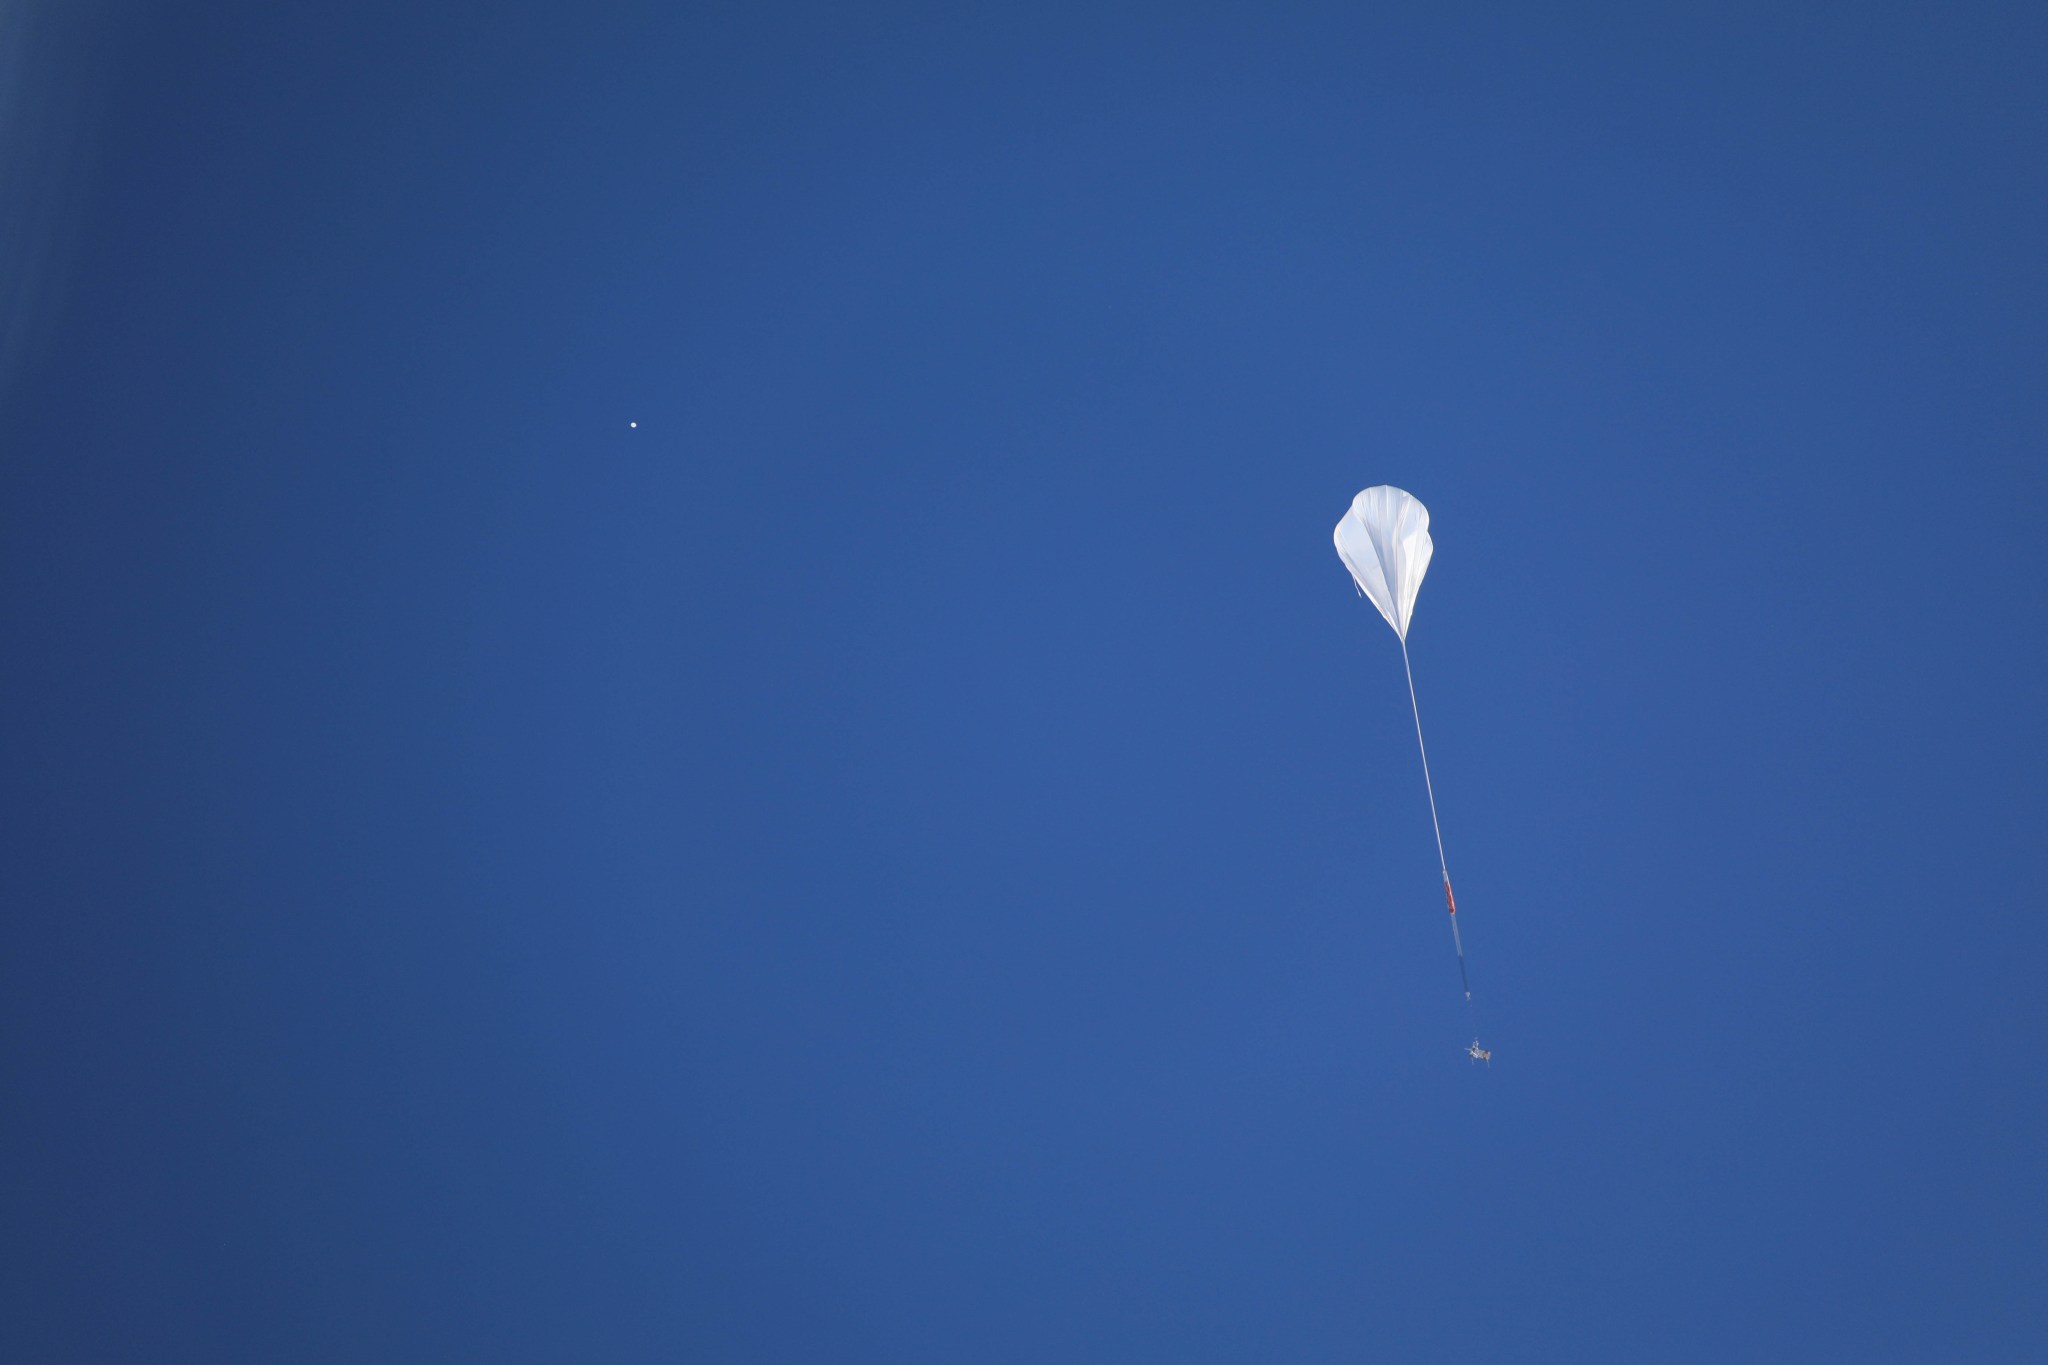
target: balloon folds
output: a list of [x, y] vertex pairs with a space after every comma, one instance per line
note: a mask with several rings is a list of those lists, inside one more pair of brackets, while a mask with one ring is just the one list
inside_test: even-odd
[[1334, 531], [1335, 546], [1361, 593], [1369, 598], [1405, 643], [1417, 595], [1433, 554], [1428, 511], [1412, 494], [1384, 484], [1360, 492]]

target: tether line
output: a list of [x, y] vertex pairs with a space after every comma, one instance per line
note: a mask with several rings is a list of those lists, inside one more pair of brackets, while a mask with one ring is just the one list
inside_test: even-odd
[[1399, 635], [1418, 742], [1418, 749], [1421, 757], [1433, 828], [1438, 849], [1448, 912], [1465, 998], [1470, 1001], [1471, 994], [1461, 939], [1456, 920], [1456, 910], [1433, 792], [1433, 782], [1430, 775], [1410, 662], [1404, 634]]

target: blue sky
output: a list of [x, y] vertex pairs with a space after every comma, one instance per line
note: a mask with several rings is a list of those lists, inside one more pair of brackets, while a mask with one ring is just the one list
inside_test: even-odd
[[[60, 280], [0, 395], [0, 1041], [9, 1091], [1, 1355], [101, 1361], [700, 1361], [2037, 1360], [2048, 1346], [2044, 1092], [2048, 505], [2048, 19], [2038, 6], [932, 6], [118, 6], [69, 54], [83, 89]], [[1437, 548], [1410, 642], [1476, 999], [1460, 1000], [1395, 638], [1351, 589], [1328, 536], [1355, 491], [1385, 481], [1429, 505]]]

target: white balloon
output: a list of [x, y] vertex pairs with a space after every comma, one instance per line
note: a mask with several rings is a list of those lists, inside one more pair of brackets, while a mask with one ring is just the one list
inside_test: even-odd
[[[1406, 642], [1415, 601], [1433, 554], [1427, 509], [1408, 492], [1384, 484], [1360, 491], [1334, 531], [1335, 547], [1362, 594], [1369, 598], [1399, 637], [1441, 871], [1445, 901], [1465, 997], [1471, 994], [1454, 897], [1437, 813]], [[1492, 1053], [1475, 1040], [1467, 1052], [1471, 1058], [1490, 1062]]]
[[1433, 553], [1427, 509], [1408, 492], [1384, 484], [1360, 491], [1334, 531], [1335, 547], [1361, 592], [1370, 599], [1404, 642], [1419, 590]]

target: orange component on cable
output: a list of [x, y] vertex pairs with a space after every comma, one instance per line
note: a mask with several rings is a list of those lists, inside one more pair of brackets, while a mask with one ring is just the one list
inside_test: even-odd
[[1456, 907], [1450, 884], [1446, 880], [1445, 887], [1448, 913], [1454, 916], [1456, 912]]

